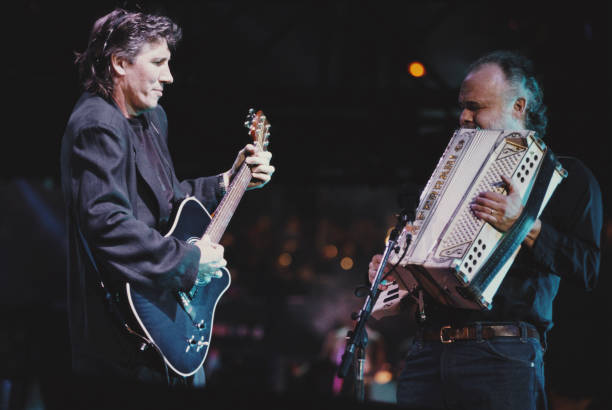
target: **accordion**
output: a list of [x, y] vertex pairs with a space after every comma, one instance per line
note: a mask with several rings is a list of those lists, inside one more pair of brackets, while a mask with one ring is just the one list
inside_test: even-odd
[[[397, 313], [400, 300], [407, 296], [413, 296], [416, 289], [421, 288], [438, 302], [452, 307], [479, 310], [492, 307], [493, 298], [515, 258], [523, 241], [536, 218], [540, 215], [554, 191], [567, 174], [550, 149], [530, 130], [511, 131], [468, 129], [457, 129], [453, 135], [420, 197], [411, 234], [405, 231], [400, 234], [395, 251], [389, 256], [388, 263], [404, 267], [385, 291], [380, 292], [372, 311], [375, 318]], [[470, 206], [478, 194], [487, 191], [507, 193], [501, 175], [508, 176], [523, 200], [523, 211], [509, 231], [501, 232], [474, 215]]]

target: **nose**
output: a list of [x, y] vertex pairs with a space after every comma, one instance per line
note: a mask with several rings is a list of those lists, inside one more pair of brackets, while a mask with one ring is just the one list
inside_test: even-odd
[[473, 115], [473, 112], [469, 110], [465, 107], [461, 112], [459, 119], [460, 126], [464, 128], [470, 128], [475, 126]]
[[166, 63], [160, 74], [160, 76], [159, 81], [166, 84], [172, 84], [173, 82], [173, 77], [170, 70], [168, 63]]

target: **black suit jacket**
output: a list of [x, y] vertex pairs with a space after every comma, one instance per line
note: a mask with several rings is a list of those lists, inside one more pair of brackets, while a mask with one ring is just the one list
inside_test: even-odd
[[[122, 330], [116, 317], [111, 313], [100, 284], [101, 280], [113, 296], [121, 295], [125, 282], [170, 289], [191, 289], [197, 275], [200, 252], [196, 246], [163, 235], [170, 217], [168, 202], [141, 146], [140, 140], [116, 105], [96, 95], [84, 92], [71, 114], [62, 142], [61, 157], [61, 175], [67, 215], [69, 249], [68, 278], [68, 303], [74, 368], [78, 373], [105, 372], [128, 374], [138, 359], [133, 341]], [[178, 182], [167, 146], [167, 119], [162, 107], [158, 107], [143, 114], [152, 128], [156, 147], [171, 178], [175, 204], [187, 196], [195, 196], [210, 210], [214, 210], [224, 193], [221, 175]]]

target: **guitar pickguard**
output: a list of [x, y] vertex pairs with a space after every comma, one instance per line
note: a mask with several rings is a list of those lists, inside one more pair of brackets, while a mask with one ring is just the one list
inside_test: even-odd
[[[162, 353], [167, 364], [176, 373], [183, 376], [193, 375], [204, 363], [211, 340], [215, 309], [220, 298], [229, 287], [231, 282], [229, 271], [222, 267], [222, 276], [212, 279], [208, 284], [196, 286], [188, 293], [126, 285], [126, 289], [131, 309], [149, 340], [153, 341]], [[184, 241], [194, 237], [201, 238], [212, 219], [203, 205], [196, 199], [192, 197], [184, 200], [180, 205], [174, 224], [166, 236], [172, 236]], [[187, 301], [181, 301], [184, 296]]]

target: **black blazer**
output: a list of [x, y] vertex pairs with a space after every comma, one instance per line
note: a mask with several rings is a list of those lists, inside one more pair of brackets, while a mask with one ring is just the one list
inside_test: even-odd
[[[197, 247], [170, 237], [164, 237], [159, 231], [166, 228], [170, 217], [170, 211], [158, 181], [148, 164], [145, 152], [131, 126], [115, 104], [91, 93], [83, 93], [71, 115], [62, 141], [61, 156], [61, 179], [67, 214], [68, 250], [68, 305], [73, 357], [73, 368], [78, 372], [129, 372], [136, 360], [134, 344], [121, 329], [115, 317], [110, 313], [100, 285], [101, 279], [113, 295], [120, 294], [125, 282], [171, 289], [191, 289], [197, 275], [200, 252]], [[171, 176], [175, 204], [187, 196], [195, 196], [210, 210], [214, 210], [224, 193], [221, 175], [178, 182], [167, 146], [167, 118], [161, 105], [143, 114], [154, 129], [155, 143], [164, 164]]]

